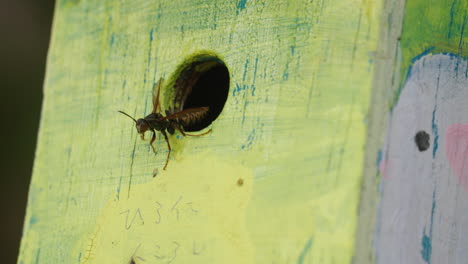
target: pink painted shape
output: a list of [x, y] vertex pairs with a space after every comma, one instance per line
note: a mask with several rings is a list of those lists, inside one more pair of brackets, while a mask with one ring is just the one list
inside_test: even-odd
[[385, 159], [383, 159], [380, 161], [379, 168], [380, 173], [384, 179], [388, 179], [389, 178], [388, 171], [388, 167], [389, 161]]
[[453, 172], [458, 178], [459, 183], [468, 191], [468, 124], [454, 124], [449, 126], [446, 132], [446, 138], [445, 147], [446, 155]]

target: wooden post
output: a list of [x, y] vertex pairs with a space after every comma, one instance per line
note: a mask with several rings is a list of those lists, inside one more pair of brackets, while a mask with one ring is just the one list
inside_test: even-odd
[[[408, 68], [419, 70], [422, 76], [431, 75], [411, 60], [426, 43], [436, 46], [430, 52], [455, 52], [456, 39], [460, 40], [459, 57], [465, 53], [466, 6], [455, 0], [454, 6], [465, 13], [454, 13], [452, 26], [440, 29], [450, 40], [440, 45], [435, 36], [427, 38], [408, 17], [418, 12], [420, 0], [408, 0], [403, 33], [399, 42], [404, 3], [380, 0], [262, 1], [245, 0], [233, 1], [149, 1], [145, 0], [123, 1], [110, 0], [96, 1], [58, 0], [56, 7], [46, 80], [40, 132], [19, 259], [20, 263], [351, 263], [353, 257], [371, 262], [387, 244], [396, 250], [399, 245], [379, 238], [375, 253], [370, 245], [375, 226], [383, 230], [392, 223], [373, 224], [374, 214], [386, 215], [377, 204], [378, 199], [397, 205], [391, 198], [377, 192], [375, 156], [385, 129], [384, 124], [375, 122], [388, 114], [390, 105], [395, 105], [390, 124], [398, 114], [398, 103], [404, 98], [411, 101], [414, 95], [405, 95], [406, 88], [402, 88], [397, 101], [391, 92], [384, 96], [372, 96], [372, 91], [399, 90], [400, 76], [406, 79]], [[156, 156], [149, 145], [148, 132], [146, 141], [141, 140], [132, 121], [116, 111], [120, 109], [139, 119], [152, 111], [152, 88], [161, 77], [167, 80], [161, 90], [163, 110], [170, 108], [174, 95], [174, 85], [184, 66], [198, 60], [199, 54], [218, 58], [229, 70], [229, 91], [223, 110], [214, 122], [202, 131], [213, 130], [204, 137], [184, 137], [177, 133], [168, 138], [173, 150], [167, 169], [163, 170], [168, 149], [161, 133], [155, 142]], [[465, 69], [466, 63], [459, 59], [459, 68], [450, 67], [449, 77]], [[426, 22], [434, 20], [434, 8], [420, 7], [429, 15]], [[443, 62], [445, 54], [428, 61], [431, 66]], [[432, 242], [432, 221], [423, 232]], [[439, 150], [443, 149], [442, 128], [439, 124]], [[392, 79], [384, 77], [385, 70], [398, 73]], [[214, 97], [202, 88], [200, 98]], [[376, 113], [376, 102], [387, 102]], [[429, 205], [423, 213], [438, 211]], [[431, 134], [434, 139], [432, 128], [420, 127]], [[436, 199], [441, 192], [429, 192]], [[450, 12], [445, 1], [442, 10]], [[426, 193], [429, 184], [420, 188]], [[204, 72], [204, 66], [193, 70]], [[399, 193], [394, 189], [384, 193]], [[457, 136], [458, 126], [452, 129]]]
[[[368, 146], [356, 247], [356, 263], [464, 263], [468, 258], [467, 236], [468, 228], [468, 119], [466, 114], [468, 110], [468, 68], [467, 64], [468, 46], [466, 28], [468, 24], [468, 1], [437, 1], [407, 0], [401, 34], [390, 27], [381, 32], [398, 37], [398, 43], [393, 50], [395, 64], [392, 69], [384, 62], [377, 66], [377, 72], [387, 72], [376, 76], [376, 82], [381, 84], [375, 86], [371, 112], [373, 123], [369, 128]], [[388, 15], [382, 18], [398, 23], [399, 9], [387, 8]], [[395, 2], [389, 5], [396, 7], [399, 3]]]

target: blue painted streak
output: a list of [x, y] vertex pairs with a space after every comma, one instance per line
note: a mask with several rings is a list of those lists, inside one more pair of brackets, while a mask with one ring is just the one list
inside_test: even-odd
[[32, 215], [29, 222], [30, 226], [31, 226], [37, 223], [38, 222], [38, 218], [33, 215], [33, 217]]
[[[410, 78], [412, 74], [413, 65], [419, 60], [423, 57], [431, 53], [435, 48], [433, 45], [425, 50], [420, 54], [414, 57], [411, 61], [411, 63], [409, 67], [408, 66], [407, 76], [405, 82], [407, 82]], [[401, 89], [397, 92], [401, 93]], [[399, 95], [398, 96], [399, 98]]]
[[[431, 53], [435, 48], [434, 46], [428, 48], [420, 54], [416, 56], [411, 60], [411, 64], [408, 68], [407, 75], [405, 82], [406, 83], [410, 78], [412, 74], [413, 65], [419, 60], [423, 57]], [[451, 58], [459, 60], [468, 58], [468, 57], [464, 56], [462, 56], [448, 52], [442, 52], [440, 53], [436, 53], [438, 54], [450, 56]], [[400, 96], [402, 89], [401, 87], [398, 91], [397, 95], [397, 99], [393, 105], [391, 106], [390, 111], [392, 111], [395, 106], [399, 96]], [[466, 76], [468, 76], [468, 67], [466, 71]], [[465, 17], [465, 22], [467, 18], [468, 17]], [[456, 72], [458, 72], [457, 68], [456, 67]], [[462, 32], [462, 34], [464, 29], [463, 27]], [[463, 39], [462, 37], [461, 40]]]
[[152, 43], [154, 38], [154, 29], [151, 29], [149, 35], [149, 47], [147, 56], [148, 60], [147, 65], [147, 69], [144, 75], [144, 82], [146, 85], [147, 79], [147, 75], [150, 68], [151, 58]]
[[247, 59], [244, 66], [243, 81], [244, 82], [246, 81], [246, 77], [248, 69], [249, 61], [248, 59]]
[[454, 0], [451, 6], [450, 11], [450, 21], [448, 27], [448, 31], [447, 38], [449, 39], [451, 38], [453, 22], [455, 13], [455, 5], [457, 1], [458, 0]]
[[426, 234], [426, 228], [424, 228], [423, 232], [423, 236], [421, 242], [422, 247], [421, 254], [421, 255], [423, 259], [427, 264], [431, 264], [432, 248], [433, 228], [434, 214], [436, 206], [435, 195], [435, 189], [433, 192], [432, 202], [431, 217], [430, 222], [429, 235]]
[[[416, 56], [411, 60], [412, 64], [413, 64], [419, 60], [423, 57], [431, 53], [435, 48], [435, 46], [432, 46], [430, 47], [425, 50], [420, 54]], [[411, 70], [411, 67], [410, 68]]]
[[38, 248], [36, 255], [35, 263], [38, 264], [40, 259], [40, 256], [41, 248]]
[[437, 103], [432, 113], [432, 132], [434, 136], [433, 143], [433, 158], [435, 158], [438, 148], [439, 135], [438, 131], [438, 127], [435, 120], [435, 117], [437, 109]]
[[252, 87], [251, 94], [253, 96], [255, 96], [255, 92], [256, 88], [254, 84], [255, 84], [257, 72], [258, 66], [258, 60], [259, 62], [258, 56], [255, 61], [253, 77], [252, 84], [253, 82], [251, 89]]
[[432, 119], [431, 123], [433, 136], [434, 136], [433, 143], [433, 152], [432, 154], [434, 159], [435, 157], [438, 149], [439, 133], [438, 128], [435, 117], [436, 117], [437, 107], [437, 101], [439, 88], [440, 80], [440, 71], [441, 65], [439, 65], [439, 74], [437, 78], [437, 83], [435, 95], [435, 102], [434, 109], [432, 113]]
[[298, 259], [297, 264], [303, 264], [304, 262], [304, 260], [307, 254], [310, 250], [313, 244], [313, 238], [310, 238], [307, 242], [302, 251]]
[[245, 9], [247, 0], [240, 0], [237, 5], [237, 7], [240, 11], [241, 10]]
[[239, 93], [242, 91], [246, 90], [249, 87], [246, 85], [241, 85], [238, 83], [236, 83], [232, 93], [233, 96], [237, 96], [235, 95]]
[[[432, 251], [431, 238], [428, 236], [424, 234], [422, 240], [422, 247], [421, 254], [424, 261], [429, 264], [431, 263], [431, 255]], [[425, 228], [424, 231], [425, 233]]]
[[376, 166], [379, 167], [381, 162], [382, 162], [383, 156], [383, 151], [380, 149], [377, 154], [376, 162]]
[[150, 34], [150, 42], [154, 40], [154, 29], [151, 29]]
[[249, 134], [247, 139], [247, 143], [241, 146], [241, 150], [242, 149], [250, 148], [252, 145], [255, 139], [256, 135], [256, 129], [253, 129]]
[[110, 42], [110, 46], [113, 46], [115, 39], [115, 34], [112, 34], [111, 37]]

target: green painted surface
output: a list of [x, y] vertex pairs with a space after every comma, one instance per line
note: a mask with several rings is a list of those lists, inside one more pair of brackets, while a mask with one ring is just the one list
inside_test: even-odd
[[[129, 263], [132, 256], [137, 263], [350, 263], [353, 254], [366, 134], [366, 127], [380, 22], [381, 1], [324, 0], [320, 1], [159, 1], [83, 1], [57, 1], [45, 86], [41, 125], [19, 263]], [[131, 121], [115, 111], [123, 110], [139, 118], [151, 110], [151, 88], [160, 77], [168, 78], [185, 58], [202, 50], [217, 53], [228, 66], [231, 76], [230, 92], [224, 110], [211, 127], [214, 131], [205, 137], [195, 138], [170, 137], [174, 152], [167, 170], [163, 170], [167, 149], [160, 136], [155, 144], [160, 153], [155, 157], [147, 141], [141, 141]], [[240, 177], [245, 181], [243, 186], [236, 185]], [[161, 92], [167, 97], [168, 87]]]
[[399, 84], [402, 86], [406, 79], [409, 70], [415, 59], [423, 54], [432, 53], [449, 53], [463, 57], [468, 57], [468, 1], [464, 0], [407, 0], [406, 4], [404, 21], [401, 39], [401, 52], [402, 60], [400, 69], [402, 77]]

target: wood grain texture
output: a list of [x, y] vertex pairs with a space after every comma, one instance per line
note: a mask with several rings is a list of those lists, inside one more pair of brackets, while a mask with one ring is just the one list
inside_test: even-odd
[[[323, 0], [319, 1], [148, 1], [144, 0], [118, 1], [57, 0], [44, 94], [41, 125], [19, 263], [129, 263], [133, 257], [135, 263], [350, 263], [353, 253], [366, 133], [366, 123], [373, 80], [382, 6], [382, 1]], [[213, 131], [210, 135], [198, 138], [170, 137], [175, 152], [167, 170], [162, 170], [166, 155], [165, 143], [161, 137], [157, 141], [158, 156], [154, 155], [147, 141], [141, 141], [131, 121], [116, 111], [123, 110], [139, 118], [151, 111], [151, 89], [158, 78], [170, 76], [184, 59], [203, 50], [217, 53], [229, 68], [231, 80], [229, 96], [223, 111], [211, 127]], [[168, 94], [169, 87], [163, 87], [162, 94]]]

